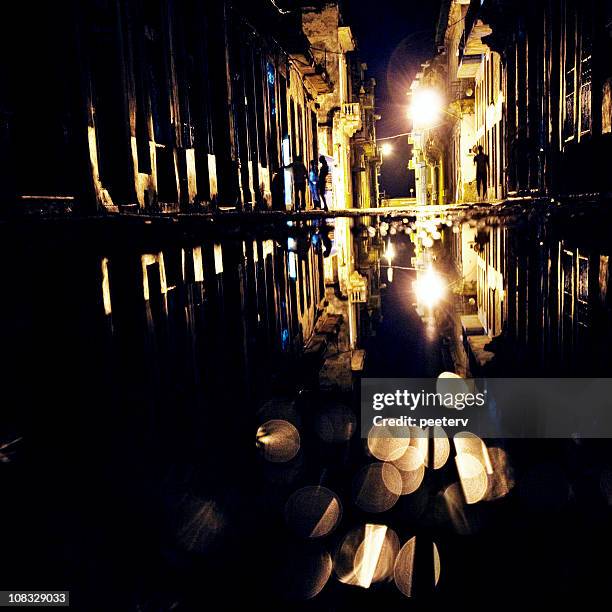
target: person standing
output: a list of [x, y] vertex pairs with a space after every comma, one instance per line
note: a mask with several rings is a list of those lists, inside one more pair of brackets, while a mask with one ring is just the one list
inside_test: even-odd
[[306, 185], [308, 176], [308, 172], [301, 156], [296, 156], [295, 160], [291, 165], [293, 172], [293, 178], [295, 194], [295, 206], [296, 210], [306, 210]]
[[318, 191], [320, 200], [323, 204], [323, 209], [328, 212], [329, 209], [327, 203], [327, 181], [329, 174], [329, 167], [325, 156], [321, 155], [318, 160], [321, 164], [318, 177]]
[[478, 196], [481, 201], [485, 200], [487, 195], [488, 187], [489, 156], [485, 154], [482, 146], [478, 146], [478, 153], [474, 158], [474, 163], [476, 166], [476, 174], [477, 190]]
[[320, 199], [318, 189], [318, 180], [319, 176], [318, 167], [316, 160], [311, 160], [309, 168], [308, 184], [313, 203], [313, 207], [316, 209], [320, 209]]
[[272, 210], [286, 210], [285, 203], [284, 180], [284, 169], [281, 167], [274, 172], [271, 183], [271, 188]]

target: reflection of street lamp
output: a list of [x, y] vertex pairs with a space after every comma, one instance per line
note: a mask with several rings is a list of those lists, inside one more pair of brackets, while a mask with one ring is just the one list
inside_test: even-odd
[[430, 267], [424, 274], [420, 276], [414, 284], [415, 292], [418, 300], [425, 305], [431, 307], [438, 303], [444, 295], [445, 290], [445, 286], [441, 277]]
[[395, 250], [394, 246], [391, 242], [390, 239], [387, 244], [387, 247], [384, 255], [388, 262], [389, 266], [393, 265], [392, 264], [392, 261], [395, 256]]
[[412, 120], [415, 127], [426, 128], [436, 123], [443, 106], [443, 101], [441, 96], [435, 89], [419, 88], [414, 91], [408, 113], [409, 118]]
[[389, 283], [393, 282], [393, 271], [392, 262], [395, 255], [395, 249], [393, 245], [389, 239], [387, 246], [384, 256], [387, 260], [388, 264], [387, 275], [387, 279]]

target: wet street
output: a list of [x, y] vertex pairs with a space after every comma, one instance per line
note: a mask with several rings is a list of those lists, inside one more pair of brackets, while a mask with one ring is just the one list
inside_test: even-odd
[[[440, 336], [437, 330], [420, 316], [416, 309], [416, 298], [413, 287], [417, 272], [399, 269], [411, 267], [411, 261], [414, 256], [414, 245], [404, 236], [395, 241], [397, 256], [393, 263], [399, 268], [394, 271], [393, 281], [389, 283], [383, 295], [381, 312], [382, 320], [376, 331], [376, 335], [370, 339], [367, 345], [368, 360], [367, 375], [371, 377], [420, 378], [436, 377], [443, 371], [441, 353]], [[385, 283], [387, 270], [383, 269], [382, 274]]]
[[[20, 437], [14, 458], [4, 469], [7, 497], [2, 509], [4, 523], [17, 526], [5, 535], [6, 572], [15, 581], [27, 571], [33, 583], [69, 584], [75, 601], [88, 601], [86, 610], [198, 610], [220, 595], [228, 602], [265, 597], [265, 609], [345, 610], [371, 605], [403, 610], [407, 592], [423, 610], [444, 600], [458, 605], [485, 604], [509, 589], [516, 600], [540, 587], [571, 596], [596, 588], [606, 571], [593, 554], [611, 543], [609, 443], [602, 441], [486, 440], [486, 455], [491, 467], [481, 491], [478, 473], [465, 472], [453, 455], [461, 446], [441, 432], [421, 459], [412, 445], [398, 460], [374, 441], [361, 439], [357, 389], [324, 387], [310, 366], [291, 357], [291, 341], [302, 333], [291, 312], [301, 301], [291, 278], [281, 275], [294, 244], [280, 229], [268, 236], [222, 237], [181, 243], [161, 241], [148, 232], [146, 253], [118, 245], [101, 257], [94, 242], [47, 244], [43, 253], [14, 246], [21, 268], [5, 268], [16, 297], [3, 305], [13, 328], [6, 345], [13, 357], [10, 393], [21, 387], [30, 409], [5, 412], [4, 436]], [[423, 321], [416, 308], [411, 267], [416, 248], [400, 221], [396, 221], [394, 277], [389, 283], [383, 259], [381, 315], [367, 344], [366, 376], [435, 377], [443, 371], [440, 332]], [[299, 260], [314, 272], [312, 291], [320, 291], [316, 276], [324, 259], [316, 228], [305, 226], [295, 234]], [[345, 332], [325, 350], [328, 360], [347, 351]], [[70, 296], [71, 311], [39, 296], [59, 295]], [[99, 279], [89, 287], [75, 281], [85, 267]], [[238, 330], [223, 323], [237, 311], [247, 327]], [[104, 593], [95, 595], [100, 571], [106, 576]], [[76, 262], [66, 256], [78, 246], [83, 256]], [[527, 237], [520, 216], [518, 237]], [[286, 315], [271, 304], [287, 304]], [[304, 296], [304, 311], [315, 301]], [[270, 368], [260, 369], [264, 354]], [[444, 242], [454, 234], [447, 226]]]

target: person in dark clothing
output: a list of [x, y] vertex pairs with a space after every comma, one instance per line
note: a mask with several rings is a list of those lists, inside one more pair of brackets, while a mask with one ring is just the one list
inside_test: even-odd
[[488, 188], [489, 155], [485, 154], [482, 146], [478, 146], [478, 153], [474, 158], [474, 163], [476, 166], [476, 175], [477, 189], [479, 200], [482, 196], [482, 200], [486, 199]]
[[316, 160], [311, 160], [309, 173], [308, 180], [308, 184], [314, 208], [319, 210], [320, 206], [320, 198], [318, 188], [318, 180], [319, 176], [318, 167]]
[[308, 172], [301, 156], [296, 156], [295, 160], [291, 165], [293, 172], [293, 178], [295, 194], [295, 206], [296, 210], [306, 210], [306, 187], [308, 176]]
[[272, 210], [285, 210], [284, 183], [283, 169], [281, 166], [274, 174], [271, 183]]
[[319, 197], [325, 211], [329, 210], [327, 203], [327, 181], [329, 174], [329, 167], [325, 156], [321, 155], [319, 159], [321, 166], [319, 171], [318, 182], [318, 187]]

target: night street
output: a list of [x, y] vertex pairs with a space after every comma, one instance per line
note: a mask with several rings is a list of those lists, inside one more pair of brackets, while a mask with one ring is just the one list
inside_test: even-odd
[[80, 612], [186, 612], [244, 610], [327, 612], [373, 610], [586, 609], [605, 606], [612, 542], [612, 173], [605, 168], [612, 156], [612, 2], [595, 0], [382, 0], [374, 6], [358, 0], [83, 0], [78, 2], [10, 3], [14, 13], [0, 39], [0, 266], [4, 399], [0, 419], [0, 607], [64, 607]]

